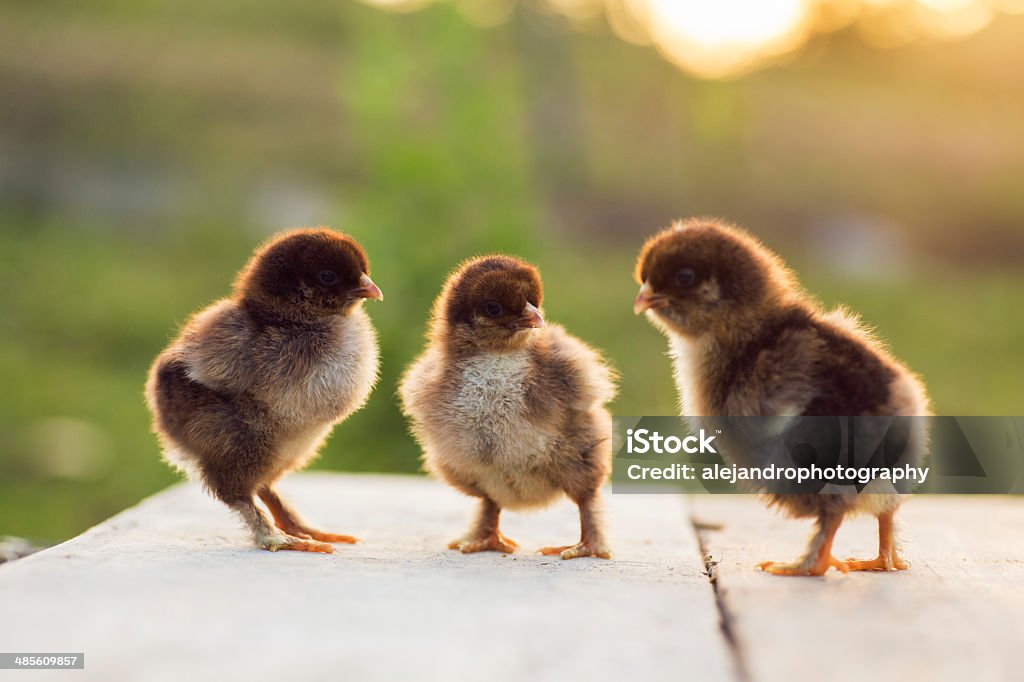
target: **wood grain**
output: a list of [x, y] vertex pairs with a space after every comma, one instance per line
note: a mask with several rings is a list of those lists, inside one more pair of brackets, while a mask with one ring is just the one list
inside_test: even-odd
[[[754, 569], [763, 560], [791, 560], [801, 553], [811, 528], [807, 523], [785, 519], [764, 508], [754, 496], [694, 496], [691, 506], [706, 550], [715, 566], [717, 587], [746, 675], [754, 682], [904, 680], [1007, 681], [1024, 679], [1020, 656], [1024, 645], [1024, 498], [976, 496], [921, 496], [908, 499], [897, 517], [903, 525], [903, 555], [912, 565], [909, 571], [894, 573], [829, 573], [821, 578], [774, 577]], [[838, 557], [872, 558], [877, 550], [874, 518], [849, 519], [838, 531], [834, 554]]]
[[[502, 530], [521, 544], [519, 553], [463, 555], [445, 548], [447, 542], [463, 532], [475, 503], [438, 483], [410, 476], [295, 475], [282, 484], [282, 492], [323, 528], [357, 535], [358, 546], [339, 545], [333, 556], [256, 550], [237, 519], [191, 484], [173, 487], [62, 545], [0, 568], [0, 642], [4, 651], [73, 651], [86, 653], [86, 670], [75, 672], [75, 680], [395, 680], [597, 680], [735, 680], [732, 658], [718, 625], [717, 608], [689, 521], [685, 499], [678, 496], [607, 495], [609, 538], [617, 558], [564, 560], [532, 554], [541, 546], [574, 542], [579, 533], [576, 507], [567, 501], [534, 515], [506, 514]], [[68, 673], [35, 671], [32, 679], [65, 679]]]

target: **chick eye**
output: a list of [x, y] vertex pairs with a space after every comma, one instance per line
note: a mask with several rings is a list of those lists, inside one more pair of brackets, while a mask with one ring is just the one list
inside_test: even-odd
[[334, 271], [328, 270], [324, 270], [318, 273], [319, 282], [326, 286], [334, 286], [338, 281], [338, 276]]
[[685, 267], [678, 270], [675, 276], [675, 283], [679, 286], [684, 287], [688, 287], [694, 284], [696, 280], [696, 273], [693, 268]]
[[488, 316], [493, 317], [497, 317], [503, 313], [503, 307], [498, 302], [492, 301], [487, 301], [483, 307], [484, 311]]

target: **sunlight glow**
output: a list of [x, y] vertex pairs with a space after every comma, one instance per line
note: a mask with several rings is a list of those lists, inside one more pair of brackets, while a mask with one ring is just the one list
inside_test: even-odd
[[[1015, 13], [1024, 12], [1024, 0], [532, 0], [543, 4], [549, 11], [564, 16], [576, 27], [587, 31], [603, 21], [619, 39], [638, 45], [653, 45], [668, 60], [690, 74], [705, 78], [732, 78], [766, 66], [803, 46], [814, 34], [831, 32], [852, 27], [868, 42], [876, 47], [893, 48], [919, 40], [955, 40], [967, 38], [986, 27], [998, 12]], [[483, 28], [507, 21], [518, 2], [521, 7], [528, 4], [521, 0], [449, 0], [466, 19]], [[395, 12], [413, 11], [442, 0], [362, 0], [368, 4]]]
[[432, 0], [362, 0], [367, 4], [383, 9], [398, 12], [411, 12], [419, 10], [432, 3]]
[[860, 10], [860, 0], [819, 0], [814, 6], [814, 29], [821, 32], [833, 32], [848, 27], [856, 18]]
[[992, 4], [995, 9], [1008, 13], [1024, 13], [1024, 0], [992, 0]]
[[923, 9], [920, 19], [922, 27], [929, 33], [938, 38], [950, 39], [963, 38], [974, 34], [982, 29], [992, 20], [994, 13], [988, 4], [982, 0], [917, 0]]
[[635, 0], [647, 3], [651, 31], [659, 48], [671, 59], [683, 67], [700, 75], [715, 77], [734, 75], [754, 66], [764, 58], [787, 51], [802, 43], [807, 34], [809, 14], [806, 0], [760, 0], [756, 2], [744, 0]]
[[662, 22], [668, 30], [681, 37], [706, 46], [722, 44], [749, 45], [771, 41], [786, 33], [806, 15], [806, 8], [802, 0], [761, 0], [755, 4], [742, 0], [718, 0], [714, 3], [703, 0], [648, 0], [653, 10], [652, 17], [655, 21]]

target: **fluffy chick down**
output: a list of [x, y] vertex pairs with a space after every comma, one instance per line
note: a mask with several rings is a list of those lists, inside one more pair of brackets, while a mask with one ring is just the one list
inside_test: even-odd
[[426, 470], [469, 495], [485, 494], [503, 508], [520, 509], [546, 506], [564, 492], [572, 495], [595, 489], [608, 477], [611, 453], [611, 418], [604, 405], [613, 399], [616, 390], [612, 372], [595, 351], [557, 325], [550, 325], [527, 347], [498, 353], [480, 352], [450, 363], [445, 347], [433, 343], [408, 370], [401, 387], [402, 405], [423, 448], [423, 459]]
[[[593, 510], [600, 487], [610, 474], [612, 418], [605, 406], [616, 393], [615, 376], [600, 354], [557, 324], [545, 324], [540, 309], [542, 291], [538, 272], [526, 262], [503, 256], [489, 256], [465, 262], [450, 276], [434, 306], [426, 349], [405, 373], [400, 386], [401, 405], [423, 450], [424, 468], [457, 489], [484, 502], [476, 533], [486, 535], [491, 524], [497, 534], [497, 515], [502, 508], [525, 509], [546, 506], [564, 494], [580, 506], [584, 535], [593, 530], [596, 545], [603, 545]], [[604, 549], [586, 556], [607, 555]]]

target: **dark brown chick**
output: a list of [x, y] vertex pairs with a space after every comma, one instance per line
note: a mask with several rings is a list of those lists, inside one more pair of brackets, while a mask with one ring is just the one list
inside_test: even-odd
[[[644, 314], [668, 339], [683, 416], [913, 416], [930, 414], [928, 399], [921, 381], [901, 364], [845, 309], [826, 312], [800, 288], [793, 274], [776, 255], [744, 231], [709, 219], [680, 222], [650, 238], [639, 253], [635, 274], [641, 286], [633, 311]], [[792, 563], [765, 562], [759, 566], [770, 573], [789, 575], [822, 575], [832, 566], [844, 571], [905, 569], [908, 565], [898, 556], [893, 531], [893, 516], [901, 501], [899, 494], [771, 494], [768, 501], [793, 517], [816, 517], [819, 527], [802, 559]], [[832, 540], [846, 513], [867, 512], [878, 517], [880, 554], [876, 559], [839, 561], [831, 556]]]
[[[369, 263], [361, 247], [349, 236], [323, 228], [286, 231], [261, 246], [236, 278], [233, 296], [218, 301], [194, 315], [150, 369], [145, 398], [153, 416], [153, 426], [169, 463], [203, 482], [208, 491], [240, 514], [261, 549], [333, 552], [330, 542], [356, 542], [351, 536], [328, 533], [313, 529], [273, 489], [282, 475], [307, 465], [335, 425], [364, 404], [377, 380], [378, 350], [374, 329], [361, 304], [365, 299], [384, 299], [369, 275]], [[255, 504], [256, 495], [268, 506], [277, 528]]]
[[451, 274], [434, 306], [426, 349], [407, 371], [399, 387], [403, 408], [423, 449], [425, 468], [463, 493], [481, 499], [478, 516], [468, 533], [448, 546], [466, 553], [489, 550], [512, 553], [517, 545], [499, 532], [499, 516], [502, 508], [521, 509], [545, 506], [564, 493], [579, 506], [582, 539], [575, 545], [541, 549], [542, 554], [558, 554], [564, 559], [587, 556], [611, 558], [598, 517], [598, 490], [609, 474], [611, 450], [611, 418], [604, 406], [615, 394], [613, 375], [598, 353], [557, 325], [545, 323], [541, 312], [542, 284], [536, 268], [521, 260], [496, 254], [467, 261]]

